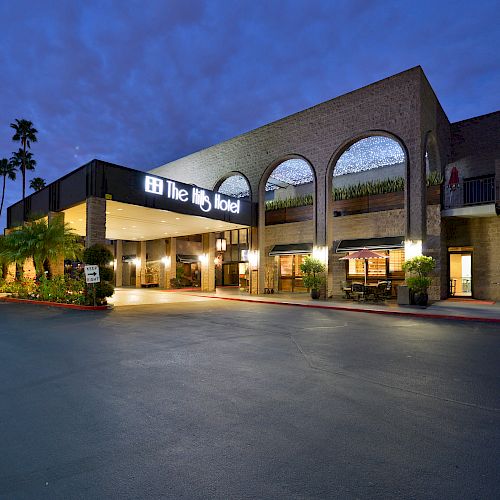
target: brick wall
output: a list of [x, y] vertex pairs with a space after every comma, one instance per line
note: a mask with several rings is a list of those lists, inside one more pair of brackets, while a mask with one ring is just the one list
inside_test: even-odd
[[451, 218], [443, 219], [444, 225], [445, 244], [449, 247], [473, 246], [473, 271], [473, 296], [478, 299], [500, 300], [500, 267], [498, 257], [498, 250], [500, 246], [500, 217], [487, 217], [483, 218]]

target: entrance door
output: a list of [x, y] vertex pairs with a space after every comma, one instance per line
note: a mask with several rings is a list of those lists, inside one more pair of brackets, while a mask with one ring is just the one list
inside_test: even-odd
[[284, 255], [280, 256], [279, 277], [279, 290], [287, 292], [306, 292], [307, 288], [304, 287], [302, 273], [300, 270], [300, 265], [306, 256], [298, 254], [296, 255]]
[[472, 297], [472, 252], [468, 251], [466, 252], [449, 252], [449, 269], [450, 273], [449, 288], [449, 296], [468, 297]]

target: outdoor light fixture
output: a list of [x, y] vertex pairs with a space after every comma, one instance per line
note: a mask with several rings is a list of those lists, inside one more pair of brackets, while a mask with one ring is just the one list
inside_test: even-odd
[[404, 248], [405, 252], [405, 261], [413, 258], [418, 256], [422, 256], [422, 240], [405, 240], [405, 244]]
[[163, 256], [161, 260], [165, 267], [169, 267], [171, 263], [171, 259], [170, 256]]
[[134, 257], [133, 262], [137, 268], [138, 267], [141, 265], [141, 259], [139, 258], [135, 258]]
[[312, 256], [317, 259], [321, 261], [325, 266], [328, 262], [328, 246], [314, 246], [313, 249]]
[[219, 254], [218, 256], [214, 258], [214, 264], [216, 267], [220, 267], [221, 266], [223, 261], [222, 254]]
[[216, 241], [216, 250], [219, 252], [225, 252], [227, 248], [227, 244], [226, 239], [222, 238], [217, 238]]
[[203, 264], [209, 263], [208, 262], [208, 258], [207, 254], [202, 254], [198, 256], [199, 261]]
[[258, 250], [249, 250], [248, 253], [248, 260], [250, 267], [254, 269], [258, 267], [259, 259], [259, 254]]

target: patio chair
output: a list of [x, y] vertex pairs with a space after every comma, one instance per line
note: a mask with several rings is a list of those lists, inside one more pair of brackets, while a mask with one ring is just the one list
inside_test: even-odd
[[342, 281], [341, 285], [341, 289], [343, 293], [343, 298], [350, 299], [352, 298], [352, 288], [350, 283], [346, 281]]
[[353, 283], [351, 289], [352, 287], [352, 293], [351, 291], [352, 298], [358, 301], [363, 300], [364, 300], [365, 296], [365, 288], [363, 284], [359, 283]]

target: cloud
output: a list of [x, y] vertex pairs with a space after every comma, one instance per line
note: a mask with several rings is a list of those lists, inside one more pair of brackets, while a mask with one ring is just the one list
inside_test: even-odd
[[[405, 2], [256, 0], [252, 1], [134, 1], [40, 2], [36, 0], [17, 2], [14, 10], [7, 1], [0, 4], [3, 31], [0, 58], [2, 69], [2, 91], [0, 95], [0, 157], [9, 156], [16, 146], [11, 141], [10, 122], [15, 118], [31, 119], [39, 131], [39, 142], [32, 148], [39, 165], [33, 175], [52, 181], [95, 157], [143, 170], [154, 167], [421, 63], [452, 122], [498, 109], [499, 72], [494, 51], [500, 45], [493, 2]], [[8, 185], [6, 205], [20, 198], [20, 182]]]

